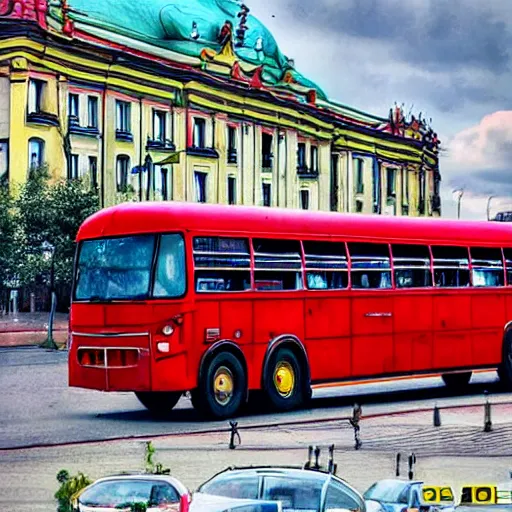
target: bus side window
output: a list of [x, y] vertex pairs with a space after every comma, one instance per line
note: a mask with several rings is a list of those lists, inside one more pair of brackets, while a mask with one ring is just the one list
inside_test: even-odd
[[507, 284], [508, 286], [512, 286], [512, 248], [504, 248], [503, 250], [506, 268]]
[[357, 289], [386, 289], [392, 287], [391, 274], [391, 267], [389, 249], [388, 244], [358, 243], [349, 243], [348, 245], [351, 262], [351, 274], [352, 288]]
[[195, 271], [195, 284], [196, 292], [201, 293], [230, 292], [239, 292], [251, 289], [249, 241], [247, 239], [235, 238], [207, 237], [196, 237], [193, 241], [193, 251]]
[[394, 268], [395, 282], [396, 288], [428, 287], [432, 286], [432, 280], [430, 264], [431, 262], [429, 249], [427, 246], [411, 245], [392, 245], [392, 252]]
[[255, 266], [254, 277], [256, 290], [264, 291], [277, 290], [296, 290], [303, 289], [302, 276], [302, 263], [300, 242], [293, 240], [255, 239], [253, 241]]
[[473, 286], [480, 287], [495, 287], [504, 285], [504, 271], [502, 253], [500, 249], [492, 248], [470, 248], [471, 261], [472, 265], [472, 280]]
[[433, 263], [434, 271], [434, 280], [435, 286], [444, 287], [465, 287], [470, 286], [469, 265], [469, 255], [468, 248], [464, 247], [440, 246], [432, 246]]
[[303, 241], [305, 257], [307, 288], [312, 290], [331, 289], [343, 289], [348, 287], [348, 262], [346, 252], [345, 244], [341, 242], [329, 242]]
[[182, 236], [178, 234], [170, 234], [161, 236], [153, 293], [154, 298], [173, 298], [178, 297], [184, 294], [186, 289], [185, 248], [184, 241]]

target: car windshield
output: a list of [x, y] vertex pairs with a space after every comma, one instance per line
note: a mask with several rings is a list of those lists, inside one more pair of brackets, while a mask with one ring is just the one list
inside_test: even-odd
[[[150, 294], [153, 261], [157, 237], [153, 235], [140, 235], [115, 238], [109, 238], [85, 241], [81, 244], [77, 264], [74, 300], [81, 301], [140, 300], [148, 298]], [[183, 236], [176, 234], [161, 236], [155, 279], [153, 296], [157, 298], [169, 298], [181, 296], [185, 291], [185, 257]]]
[[179, 502], [179, 497], [173, 487], [166, 483], [162, 483], [153, 481], [135, 480], [127, 480], [109, 481], [101, 482], [86, 489], [80, 497], [79, 502], [86, 507], [120, 508], [124, 505], [128, 506], [134, 503], [148, 503], [153, 506], [157, 506]]
[[381, 502], [398, 503], [400, 498], [408, 484], [403, 482], [387, 481], [381, 481], [374, 484], [365, 492], [364, 497], [367, 500], [372, 500]]

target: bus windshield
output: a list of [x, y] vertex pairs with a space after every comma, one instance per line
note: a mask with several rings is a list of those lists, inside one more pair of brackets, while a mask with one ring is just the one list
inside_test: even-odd
[[[160, 237], [158, 245], [156, 235], [142, 235], [84, 241], [80, 247], [77, 265], [74, 300], [100, 302], [115, 300], [143, 300], [152, 297], [161, 299], [182, 297], [186, 290], [186, 273], [184, 240], [181, 234], [165, 234]], [[152, 270], [155, 248], [159, 246], [155, 272], [155, 281], [153, 285], [151, 278], [153, 274]]]
[[75, 300], [105, 301], [119, 299], [144, 299], [148, 297], [150, 290], [151, 270], [156, 237], [152, 235], [148, 236], [135, 236], [84, 241], [81, 245], [77, 265], [75, 296]]

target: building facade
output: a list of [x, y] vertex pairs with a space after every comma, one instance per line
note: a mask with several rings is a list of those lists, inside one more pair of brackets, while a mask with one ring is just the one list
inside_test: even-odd
[[280, 51], [268, 30], [249, 14], [249, 8], [235, 0], [105, 0], [94, 2], [87, 0], [0, 0], [0, 179], [12, 187], [24, 182], [32, 170], [46, 164], [54, 178], [83, 179], [98, 190], [104, 207], [125, 200], [178, 200], [416, 216], [440, 215], [438, 141], [436, 135], [423, 119], [405, 118], [401, 107], [391, 109], [387, 118], [370, 115], [329, 100], [318, 86], [300, 74]]

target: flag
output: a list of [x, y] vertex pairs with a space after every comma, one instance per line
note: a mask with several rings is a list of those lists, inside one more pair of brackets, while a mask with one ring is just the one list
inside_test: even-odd
[[173, 152], [167, 157], [163, 160], [155, 163], [154, 165], [157, 165], [162, 166], [160, 165], [178, 164], [180, 161], [180, 155], [181, 151], [177, 152]]

